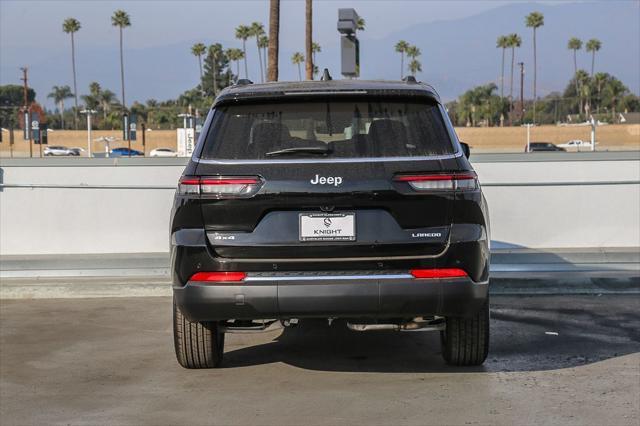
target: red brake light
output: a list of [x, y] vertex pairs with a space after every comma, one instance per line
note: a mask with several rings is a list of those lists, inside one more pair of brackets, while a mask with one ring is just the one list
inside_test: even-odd
[[208, 282], [238, 282], [243, 281], [247, 274], [243, 272], [198, 272], [191, 277], [189, 281]]
[[222, 198], [245, 198], [253, 196], [259, 189], [263, 182], [259, 177], [253, 176], [242, 176], [238, 177], [232, 176], [215, 176], [213, 177], [182, 177], [179, 183], [178, 188], [180, 195], [192, 195], [205, 197]]
[[464, 173], [442, 174], [424, 174], [402, 175], [398, 175], [394, 177], [394, 181], [399, 182], [407, 182], [415, 191], [444, 190], [473, 190], [478, 188], [477, 175], [473, 172], [466, 172]]
[[441, 268], [437, 269], [414, 269], [409, 272], [415, 278], [424, 279], [447, 278], [457, 278], [468, 277], [468, 274], [463, 270], [459, 268]]

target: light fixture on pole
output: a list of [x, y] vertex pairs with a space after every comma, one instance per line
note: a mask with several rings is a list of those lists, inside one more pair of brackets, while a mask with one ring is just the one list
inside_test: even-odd
[[92, 131], [91, 124], [91, 116], [97, 113], [97, 111], [90, 109], [85, 109], [79, 112], [87, 115], [87, 155], [89, 158], [92, 156], [91, 143], [92, 139], [91, 135]]

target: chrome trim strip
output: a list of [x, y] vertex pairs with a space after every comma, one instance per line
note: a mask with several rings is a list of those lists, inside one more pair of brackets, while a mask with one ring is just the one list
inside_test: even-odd
[[452, 154], [433, 156], [397, 157], [374, 157], [352, 158], [333, 158], [321, 159], [317, 158], [301, 159], [274, 159], [252, 160], [248, 159], [224, 160], [217, 160], [197, 158], [193, 158], [193, 161], [204, 164], [218, 164], [223, 165], [246, 164], [316, 164], [347, 163], [391, 162], [410, 161], [418, 161], [439, 160], [459, 158], [463, 155], [462, 151], [458, 151]]
[[412, 274], [405, 274], [369, 275], [329, 275], [307, 276], [265, 276], [267, 277], [259, 276], [254, 276], [248, 275], [245, 279], [246, 282], [253, 281], [315, 281], [338, 280], [373, 280], [384, 279], [382, 280], [391, 279], [413, 279]]

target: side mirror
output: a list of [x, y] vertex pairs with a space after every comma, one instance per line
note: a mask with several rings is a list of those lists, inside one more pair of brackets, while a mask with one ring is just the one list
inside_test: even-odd
[[470, 157], [470, 148], [468, 144], [463, 142], [460, 142], [460, 144], [462, 148], [464, 154], [467, 159]]

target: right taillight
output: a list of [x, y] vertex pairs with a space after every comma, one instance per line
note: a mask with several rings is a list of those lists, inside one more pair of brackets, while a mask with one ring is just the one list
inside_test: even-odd
[[215, 198], [246, 198], [255, 195], [262, 185], [263, 182], [261, 178], [256, 176], [222, 176], [200, 177], [193, 177], [185, 176], [180, 179], [178, 187], [179, 194]]
[[466, 172], [462, 173], [440, 174], [424, 174], [396, 175], [393, 181], [408, 183], [415, 191], [464, 190], [474, 190], [479, 188], [477, 176], [474, 172]]

